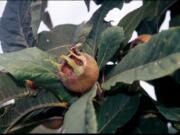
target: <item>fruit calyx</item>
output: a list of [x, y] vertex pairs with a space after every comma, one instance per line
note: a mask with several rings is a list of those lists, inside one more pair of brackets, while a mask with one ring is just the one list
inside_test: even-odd
[[61, 64], [60, 69], [61, 69], [59, 73], [61, 74], [61, 78], [64, 80], [65, 80], [78, 77], [84, 73], [84, 69], [83, 67], [85, 63], [85, 60], [83, 56], [81, 56], [81, 53], [76, 49], [78, 48], [73, 48], [68, 52], [70, 53], [66, 56], [67, 55], [61, 55], [60, 58], [61, 59], [60, 66]]

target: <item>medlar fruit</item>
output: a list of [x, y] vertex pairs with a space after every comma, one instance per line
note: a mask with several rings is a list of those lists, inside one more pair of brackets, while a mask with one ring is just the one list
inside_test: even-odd
[[71, 48], [68, 55], [64, 55], [60, 56], [61, 59], [59, 63], [60, 63], [59, 74], [61, 80], [66, 88], [74, 92], [83, 93], [88, 91], [95, 83], [98, 79], [99, 75], [99, 69], [97, 64], [94, 58], [88, 54], [83, 52], [81, 52], [79, 51], [79, 47], [78, 45], [72, 48]]
[[32, 80], [25, 80], [25, 85], [30, 88], [30, 89], [35, 90], [38, 88]]
[[63, 117], [54, 117], [49, 119], [41, 125], [43, 125], [43, 126], [49, 129], [58, 129], [63, 125], [63, 121], [64, 121]]
[[136, 46], [137, 46], [137, 44], [141, 43], [145, 43], [149, 41], [152, 36], [149, 34], [141, 34], [143, 35], [139, 35], [136, 39], [132, 41], [130, 45], [131, 47], [132, 48]]

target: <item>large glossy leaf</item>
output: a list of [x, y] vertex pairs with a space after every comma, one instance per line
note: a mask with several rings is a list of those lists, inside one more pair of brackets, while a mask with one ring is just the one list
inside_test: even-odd
[[179, 38], [180, 32], [180, 28], [176, 27], [162, 32], [153, 36], [151, 40], [149, 42], [140, 45], [131, 50], [113, 70], [109, 73], [107, 81], [106, 82], [102, 84], [103, 88], [109, 90], [111, 86], [113, 86], [118, 82], [123, 82], [129, 84], [130, 84], [137, 80], [151, 80], [155, 79], [169, 75], [171, 75], [180, 68], [180, 42]]
[[164, 1], [158, 0], [156, 1], [145, 1], [141, 7], [133, 11], [128, 14], [122, 19], [120, 21], [118, 25], [119, 26], [123, 27], [125, 35], [126, 38], [125, 43], [127, 43], [131, 37], [133, 32], [138, 26], [142, 20], [147, 19], [149, 19], [156, 18], [158, 22], [159, 20], [163, 14], [176, 0], [168, 1]]
[[56, 74], [57, 70], [57, 67], [51, 63], [51, 60], [55, 61], [55, 59], [51, 56], [44, 52], [36, 48], [30, 48], [19, 51], [10, 53], [2, 54], [0, 56], [0, 66], [3, 70], [3, 71], [11, 73], [17, 80], [27, 80], [25, 79], [33, 80], [37, 83], [51, 83], [56, 82], [59, 80]]
[[[101, 33], [109, 26], [110, 26], [110, 23], [109, 23], [105, 21], [104, 20], [105, 17], [108, 12], [112, 9], [116, 7], [118, 7], [120, 9], [122, 8], [123, 2], [124, 1], [104, 1], [99, 9], [96, 11], [88, 22], [90, 24], [93, 26], [92, 29], [92, 31], [90, 33], [89, 38], [93, 41], [92, 44], [85, 44], [85, 46], [89, 45], [88, 46], [90, 47], [85, 47], [86, 48], [92, 48], [92, 51], [89, 53], [94, 56], [95, 56], [95, 54], [97, 50], [98, 42], [99, 42]], [[85, 51], [87, 50], [85, 49], [84, 49]]]
[[[34, 122], [22, 125], [19, 125], [14, 127], [10, 129], [8, 133], [13, 134], [28, 133], [32, 133], [32, 132], [36, 127], [42, 123], [42, 121], [34, 121]], [[42, 129], [40, 130], [40, 129], [37, 131], [42, 131], [42, 132], [39, 133], [43, 133], [43, 131]], [[40, 127], [42, 127], [41, 125]]]
[[180, 108], [176, 107], [177, 108], [173, 107], [167, 107], [160, 105], [158, 105], [156, 106], [161, 114], [167, 119], [172, 121], [176, 121], [179, 122], [180, 120]]
[[84, 22], [78, 25], [69, 24], [59, 25], [54, 28], [50, 31], [44, 31], [39, 34], [39, 39], [38, 46], [39, 48], [57, 56], [67, 53], [69, 48], [73, 46], [74, 44], [79, 43], [83, 43], [85, 42], [88, 35], [92, 28], [91, 24], [85, 23]]
[[78, 25], [74, 34], [73, 40], [73, 44], [80, 43], [84, 43], [85, 42], [87, 37], [88, 37], [89, 34], [92, 29], [92, 25], [91, 25], [87, 23], [83, 23], [85, 22], [82, 23]]
[[117, 26], [118, 27], [114, 27], [108, 28], [102, 33], [102, 35], [99, 48], [98, 51], [97, 61], [100, 69], [107, 63], [117, 50], [118, 49], [122, 46], [119, 46], [124, 44], [121, 44], [124, 39], [124, 36], [123, 29]]
[[51, 14], [47, 11], [45, 12], [44, 13], [42, 20], [51, 31], [53, 29], [53, 25], [50, 15]]
[[99, 35], [96, 37], [98, 38], [96, 42], [92, 37], [89, 36], [93, 35], [93, 36], [95, 35], [90, 33], [92, 33], [92, 31], [90, 32], [85, 42], [83, 43], [82, 50], [87, 53], [91, 55], [92, 56], [96, 57], [97, 53], [97, 50], [100, 44], [99, 45], [101, 33], [107, 28], [112, 26], [111, 25], [110, 22], [106, 22], [105, 20], [101, 26], [101, 29], [99, 31]]
[[133, 32], [139, 24], [141, 21], [143, 17], [144, 7], [145, 9], [147, 5], [145, 5], [133, 11], [128, 14], [123, 18], [121, 19], [118, 25], [119, 26], [123, 28], [126, 39], [125, 44], [128, 42], [131, 37]]
[[[58, 108], [55, 104], [53, 105], [51, 106], [53, 107], [44, 107], [43, 109], [43, 107], [39, 109], [36, 109], [28, 113], [14, 124], [14, 126], [8, 130], [8, 133], [28, 133], [36, 127], [44, 122], [48, 119], [49, 119], [48, 116], [48, 111], [55, 109], [57, 109], [59, 111], [56, 115], [56, 118], [58, 118], [62, 116], [63, 111], [60, 109], [63, 107], [59, 106]], [[50, 117], [53, 118], [55, 117]]]
[[[52, 92], [60, 99], [64, 101], [71, 102], [72, 102], [74, 96], [68, 92], [68, 91], [63, 85], [60, 80], [60, 79], [57, 74], [58, 70], [56, 66], [52, 64], [51, 60], [56, 61], [56, 59], [50, 55], [36, 48], [30, 48], [20, 51], [11, 53], [3, 54], [0, 57], [0, 66], [3, 70], [3, 72], [8, 72], [12, 74], [16, 79], [21, 81], [28, 80], [33, 80], [37, 86], [39, 86], [51, 91]], [[16, 60], [13, 59], [16, 58]]]
[[20, 97], [27, 96], [29, 94], [27, 89], [23, 88], [17, 86], [15, 82], [14, 82], [10, 76], [4, 73], [0, 72], [0, 108], [2, 107], [2, 103], [4, 103], [12, 99]]
[[97, 108], [97, 114], [98, 128], [98, 132], [101, 133], [115, 133], [117, 129], [117, 128], [121, 127], [125, 124], [130, 120], [137, 110], [139, 105], [139, 96], [129, 96], [122, 94], [115, 94], [117, 95], [110, 96], [105, 98], [105, 100], [101, 105], [100, 103], [100, 108]]
[[76, 31], [77, 26], [72, 24], [66, 24], [62, 25], [59, 25], [55, 27], [50, 31], [44, 31], [39, 34], [38, 44], [38, 48], [39, 48], [57, 56], [60, 56], [62, 54], [66, 54], [68, 51], [68, 47], [69, 49], [72, 45], [73, 40], [75, 31]]
[[28, 114], [39, 109], [45, 108], [58, 107], [66, 106], [66, 104], [60, 102], [52, 93], [48, 91], [43, 90], [39, 92], [38, 93], [36, 96], [28, 96], [23, 98], [17, 99], [15, 104], [11, 107], [7, 108], [6, 112], [2, 115], [1, 114], [0, 121], [0, 128], [7, 128], [5, 132], [7, 132], [19, 121]]
[[85, 94], [79, 99], [74, 103], [71, 105], [68, 111], [65, 115], [63, 128], [65, 133], [96, 133], [97, 131], [97, 127], [95, 111], [93, 105], [92, 100], [93, 98], [96, 94], [96, 86], [94, 86], [89, 92]]
[[151, 114], [147, 115], [146, 115], [140, 118], [139, 123], [135, 126], [137, 126], [133, 132], [133, 133], [138, 134], [161, 134], [165, 133], [163, 134], [168, 134], [168, 130], [167, 123], [164, 122], [156, 116], [155, 116]]
[[34, 44], [34, 39], [31, 26], [31, 13], [30, 9], [31, 5], [31, 0], [27, 0], [25, 1], [7, 1], [7, 3], [0, 21], [0, 38], [2, 46], [3, 51], [6, 52], [10, 52], [20, 50], [30, 46], [33, 46]]
[[31, 19], [32, 27], [33, 34], [37, 39], [37, 34], [40, 24], [40, 23], [43, 19], [46, 20], [47, 16], [47, 11], [45, 15], [45, 9], [47, 8], [47, 4], [48, 4], [47, 0], [34, 0], [36, 1], [32, 1], [31, 8], [31, 13], [32, 21]]

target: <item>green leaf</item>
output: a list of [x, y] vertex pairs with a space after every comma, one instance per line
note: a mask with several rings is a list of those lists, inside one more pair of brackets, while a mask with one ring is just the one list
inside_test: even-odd
[[5, 129], [0, 129], [0, 133], [2, 134], [4, 130]]
[[97, 61], [100, 69], [109, 61], [117, 50], [118, 49], [121, 47], [121, 44], [124, 39], [124, 36], [123, 29], [117, 26], [115, 27], [107, 28], [102, 34], [102, 35], [99, 48], [98, 51]]
[[[31, 21], [32, 25], [32, 29], [34, 37], [38, 38], [37, 37], [37, 33], [40, 25], [40, 22], [43, 20], [44, 16], [46, 7], [47, 9], [48, 1], [46, 0], [37, 0], [39, 1], [35, 0], [37, 1], [32, 1], [31, 6], [31, 16], [32, 20]], [[47, 17], [46, 14], [45, 17]]]
[[168, 130], [167, 123], [165, 123], [160, 119], [156, 116], [151, 114], [147, 115], [146, 115], [140, 118], [139, 122], [137, 126], [133, 132], [133, 134], [161, 134], [165, 133], [168, 134]]
[[88, 45], [90, 46], [87, 48], [91, 48], [92, 52], [90, 54], [93, 56], [95, 56], [97, 49], [100, 38], [101, 33], [108, 27], [110, 26], [110, 23], [109, 23], [105, 21], [104, 22], [104, 18], [105, 18], [107, 13], [112, 9], [116, 7], [118, 7], [120, 9], [122, 8], [123, 2], [123, 1], [119, 0], [121, 1], [110, 1], [106, 0], [108, 1], [104, 1], [99, 9], [96, 11], [88, 22], [88, 24], [93, 25], [92, 30], [89, 35], [89, 38], [87, 41], [88, 42], [89, 39], [92, 40], [93, 41], [92, 44], [85, 44], [85, 46]]
[[[64, 113], [67, 109], [66, 108], [58, 107], [53, 107], [49, 108], [44, 108], [36, 110], [30, 113], [21, 119], [14, 127], [9, 130], [9, 132], [14, 134], [17, 133], [29, 133], [33, 131], [34, 134], [36, 132], [41, 133], [47, 133], [47, 131], [48, 129], [46, 128], [42, 125], [41, 124], [49, 122], [49, 120], [53, 120], [62, 119], [64, 115]], [[54, 131], [54, 132], [57, 130], [51, 130], [49, 129], [50, 132]], [[43, 129], [40, 129], [39, 131], [39, 127], [43, 127]]]
[[178, 15], [174, 17], [170, 20], [170, 27], [173, 27], [180, 26], [180, 15]]
[[37, 83], [51, 83], [59, 81], [57, 74], [56, 76], [57, 68], [57, 67], [50, 62], [52, 61], [56, 61], [53, 57], [42, 51], [36, 48], [29, 48], [23, 50], [10, 53], [2, 54], [0, 56], [0, 66], [3, 71], [8, 72], [13, 75], [16, 79], [21, 81], [24, 80], [33, 80]]
[[44, 14], [42, 20], [51, 31], [53, 28], [53, 23], [52, 23], [50, 15], [48, 11], [44, 12]]
[[86, 23], [82, 22], [84, 23], [79, 24], [76, 29], [75, 34], [74, 32], [73, 43], [77, 44], [75, 43], [84, 43], [85, 42], [87, 37], [88, 37], [89, 34], [92, 29], [92, 25], [91, 25], [87, 23]]
[[54, 28], [49, 32], [48, 31], [44, 31], [39, 34], [39, 41], [37, 46], [41, 49], [46, 51], [49, 53], [53, 54], [58, 57], [63, 54], [67, 54], [68, 53], [68, 49], [73, 46], [73, 44], [79, 43], [83, 43], [85, 42], [88, 35], [92, 28], [91, 24], [85, 23], [84, 22], [78, 25], [69, 24], [59, 25]]
[[85, 94], [79, 99], [74, 103], [71, 105], [68, 111], [65, 115], [63, 128], [65, 133], [96, 133], [97, 131], [97, 127], [95, 111], [93, 105], [92, 100], [93, 98], [96, 94], [96, 86], [94, 86], [89, 92]]
[[98, 132], [101, 133], [115, 133], [117, 129], [117, 128], [121, 127], [129, 121], [133, 116], [137, 110], [139, 105], [139, 96], [129, 96], [122, 94], [115, 94], [117, 95], [110, 96], [105, 98], [105, 100], [101, 105], [100, 103], [100, 108], [97, 109], [97, 114], [98, 128]]
[[161, 25], [165, 18], [165, 14], [166, 16], [165, 11], [162, 16], [161, 14], [159, 18], [159, 16], [157, 17], [151, 18], [151, 16], [146, 18], [143, 20], [141, 22], [136, 29], [136, 30], [138, 34], [138, 35], [145, 34], [151, 34], [151, 35], [159, 32], [159, 29]]
[[167, 107], [160, 105], [158, 105], [156, 106], [161, 114], [167, 119], [172, 121], [176, 121], [179, 122], [180, 120], [180, 108], [171, 107]]
[[155, 1], [145, 1], [141, 7], [133, 11], [128, 14], [122, 19], [120, 21], [118, 25], [124, 29], [125, 37], [126, 37], [125, 44], [128, 42], [132, 35], [133, 31], [137, 28], [141, 21], [148, 18], [148, 20], [154, 18], [160, 19], [160, 18], [163, 14], [163, 13], [167, 11], [168, 7], [169, 7], [177, 0], [168, 1], [164, 1], [159, 0]]
[[[149, 3], [149, 6], [147, 6], [151, 9], [146, 12], [144, 12], [144, 16], [143, 19], [136, 29], [136, 30], [138, 33], [138, 35], [143, 34], [153, 34], [158, 33], [160, 27], [165, 18], [166, 13], [170, 6], [171, 6], [178, 0], [168, 1], [162, 1], [158, 0], [156, 1], [151, 1], [147, 2], [149, 1], [144, 1], [144, 4]], [[144, 10], [146, 10], [145, 8]], [[157, 12], [154, 12], [155, 11]]]
[[13, 127], [9, 132], [9, 133], [14, 134], [28, 133], [29, 133], [35, 128], [42, 123], [39, 123], [42, 121], [35, 121], [35, 122], [28, 124], [26, 124], [18, 126]]
[[180, 124], [178, 123], [173, 123], [173, 127], [179, 131], [180, 131]]
[[29, 94], [27, 89], [20, 87], [18, 87], [16, 83], [13, 81], [12, 76], [11, 78], [8, 74], [0, 72], [0, 104], [0, 108], [4, 106], [1, 106], [4, 103], [12, 99], [14, 99], [20, 97], [27, 96]]
[[7, 1], [6, 7], [1, 18], [0, 29], [0, 38], [3, 51], [4, 52], [10, 52], [20, 50], [25, 48], [30, 47], [34, 45], [34, 38], [31, 25], [31, 1]]
[[[8, 132], [11, 133], [28, 133], [36, 127], [41, 124], [45, 121], [46, 121], [47, 117], [46, 113], [47, 111], [53, 109], [53, 106], [52, 108], [50, 107], [48, 108], [44, 108], [36, 110], [33, 111], [29, 113], [24, 117], [17, 122]], [[59, 112], [60, 114], [62, 113], [60, 112]], [[43, 117], [45, 117], [46, 115], [46, 118]]]
[[133, 11], [128, 14], [123, 18], [121, 19], [118, 25], [119, 26], [123, 28], [125, 36], [126, 37], [125, 44], [128, 42], [131, 37], [133, 32], [139, 24], [143, 18], [143, 16], [144, 8], [148, 5], [145, 5]]
[[180, 27], [176, 27], [162, 32], [153, 36], [149, 42], [140, 45], [131, 50], [130, 51], [122, 60], [119, 64], [116, 65], [108, 75], [107, 80], [101, 85], [104, 89], [108, 90], [118, 82], [123, 82], [128, 84], [132, 84], [134, 81], [141, 80], [151, 80], [155, 79], [169, 75], [171, 75], [176, 71], [179, 69], [180, 59], [180, 42], [179, 38], [180, 32]]
[[92, 48], [95, 44], [93, 40], [92, 39], [88, 39], [88, 41], [87, 39], [85, 43], [83, 43], [82, 47], [82, 51], [87, 53], [92, 56], [94, 56], [93, 48]]
[[98, 41], [97, 42], [92, 38], [90, 36], [95, 34], [90, 34], [93, 32], [91, 31], [82, 47], [83, 52], [85, 52], [89, 54], [90, 54], [90, 55], [95, 57], [96, 53], [97, 53], [97, 49], [99, 44], [98, 42], [100, 42], [100, 36], [103, 31], [107, 28], [111, 26], [109, 22], [105, 22], [105, 20], [101, 26], [101, 29], [98, 36]]
[[[57, 74], [58, 72], [56, 65], [53, 65], [51, 61], [55, 61], [56, 63], [56, 59], [50, 55], [36, 48], [29, 48], [21, 51], [10, 53], [0, 55], [0, 68], [3, 69], [3, 72], [8, 72], [14, 76], [17, 80], [24, 82], [24, 80], [33, 80], [37, 86], [42, 87], [52, 92], [60, 99], [64, 101], [72, 102], [75, 96], [74, 96], [68, 92], [68, 91], [63, 85], [60, 80], [60, 79]], [[21, 91], [23, 95], [23, 93], [25, 91]], [[16, 60], [13, 59], [15, 58]]]
[[2, 115], [1, 114], [0, 121], [0, 128], [6, 128], [6, 133], [19, 122], [22, 118], [26, 116], [30, 113], [39, 109], [46, 108], [56, 107], [60, 107], [64, 105], [64, 103], [61, 103], [51, 92], [43, 90], [42, 90], [35, 96], [28, 96], [23, 98], [17, 99], [14, 105], [8, 108], [7, 108], [6, 112]]
[[180, 24], [180, 9], [179, 11], [180, 5], [180, 1], [178, 0], [169, 8], [170, 12], [170, 17], [171, 17], [170, 21], [170, 25], [169, 23], [170, 27], [172, 27], [179, 26]]
[[77, 97], [77, 95], [73, 94], [67, 89], [63, 86], [63, 84], [59, 82], [54, 82], [56, 83], [48, 83], [50, 84], [46, 83], [41, 85], [42, 87], [50, 91], [55, 95], [56, 95], [56, 97], [63, 101], [65, 101], [69, 103], [70, 104], [74, 102], [74, 101]]
[[84, 0], [85, 3], [88, 11], [89, 13], [90, 7], [90, 0]]
[[59, 25], [53, 28], [50, 32], [46, 31], [41, 32], [39, 35], [38, 41], [39, 41], [37, 46], [41, 49], [55, 55], [55, 56], [59, 56], [68, 52], [68, 47], [69, 49], [72, 45], [73, 40], [75, 31], [76, 31], [77, 26], [72, 24], [65, 24], [63, 25]]

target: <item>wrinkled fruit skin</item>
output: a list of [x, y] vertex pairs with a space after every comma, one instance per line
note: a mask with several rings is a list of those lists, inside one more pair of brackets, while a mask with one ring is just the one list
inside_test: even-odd
[[141, 34], [143, 35], [139, 35], [136, 39], [132, 41], [130, 46], [133, 48], [134, 47], [138, 44], [140, 43], [144, 43], [148, 42], [151, 38], [152, 36], [149, 34]]
[[[60, 61], [61, 66], [59, 70], [59, 75], [65, 87], [71, 91], [79, 93], [84, 93], [88, 91], [95, 83], [98, 79], [99, 75], [99, 69], [97, 64], [94, 58], [86, 53], [80, 52], [74, 49], [73, 49], [69, 52], [73, 52], [73, 55], [71, 55], [71, 53], [65, 57], [68, 57], [69, 61], [72, 61], [76, 64], [74, 65], [69, 65], [67, 61], [67, 60], [62, 59], [61, 63]], [[74, 71], [77, 70], [76, 72]]]
[[49, 129], [59, 129], [63, 124], [63, 118], [59, 117], [61, 118], [54, 118], [47, 121], [42, 124], [43, 126]]

